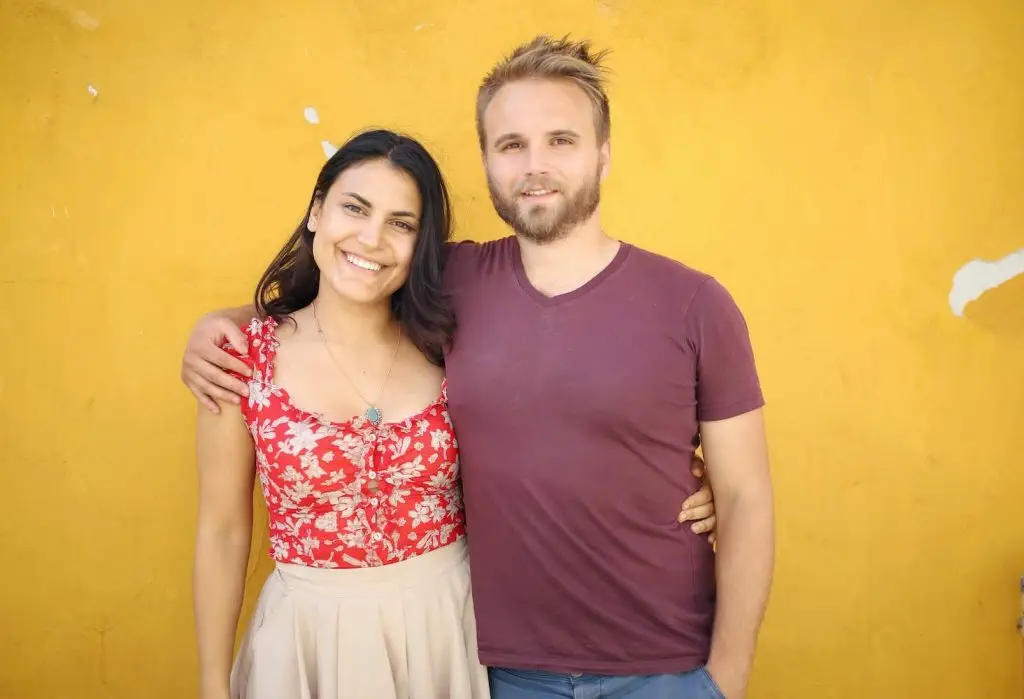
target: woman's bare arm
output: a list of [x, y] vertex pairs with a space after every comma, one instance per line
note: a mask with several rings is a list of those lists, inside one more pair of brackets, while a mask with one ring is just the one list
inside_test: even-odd
[[255, 471], [255, 455], [253, 441], [236, 405], [223, 404], [217, 414], [199, 406], [197, 423], [197, 456], [199, 491], [193, 578], [195, 622], [199, 657], [200, 699], [229, 699], [229, 680], [235, 636], [243, 596], [245, 577], [252, 532], [252, 499]]

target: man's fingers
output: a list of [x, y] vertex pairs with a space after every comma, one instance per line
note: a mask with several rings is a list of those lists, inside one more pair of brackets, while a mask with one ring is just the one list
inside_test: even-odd
[[204, 391], [206, 390], [201, 387], [205, 383], [200, 380], [196, 381], [191, 380], [192, 376], [185, 379], [187, 387], [201, 405], [215, 415], [220, 413], [220, 409], [216, 402], [211, 399]]
[[[214, 401], [218, 400], [227, 403], [240, 404], [239, 396], [227, 389], [218, 385], [213, 381], [223, 376], [228, 376], [215, 368], [209, 368], [209, 364], [196, 367], [189, 365], [183, 372], [183, 380], [189, 389], [201, 403], [215, 414], [219, 414], [219, 407]], [[240, 384], [243, 388], [245, 384]]]
[[239, 396], [221, 387], [202, 377], [197, 377], [195, 383], [199, 393], [208, 399], [228, 403], [239, 404], [240, 400]]
[[214, 414], [220, 414], [220, 409], [217, 403], [206, 396], [193, 392], [196, 395], [197, 399], [202, 406]]
[[243, 396], [248, 395], [248, 390], [246, 384], [215, 365], [208, 362], [197, 361], [188, 363], [196, 381], [201, 379], [213, 385]]
[[238, 395], [215, 386], [211, 386], [209, 392], [210, 395], [214, 398], [225, 403], [240, 404], [240, 399]]
[[218, 320], [218, 329], [222, 331], [227, 340], [237, 352], [244, 355], [248, 351], [246, 339], [241, 329], [228, 319], [224, 318]]
[[232, 371], [245, 376], [249, 376], [251, 372], [248, 366], [237, 357], [227, 352], [218, 346], [212, 344], [206, 347], [206, 351], [200, 353], [200, 357], [208, 362], [221, 369], [227, 371]]

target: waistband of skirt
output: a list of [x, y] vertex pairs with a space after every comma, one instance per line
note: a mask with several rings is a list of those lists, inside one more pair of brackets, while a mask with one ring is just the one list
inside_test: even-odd
[[324, 593], [340, 595], [359, 594], [373, 590], [379, 590], [381, 586], [414, 587], [430, 581], [467, 562], [468, 550], [465, 536], [454, 542], [429, 552], [386, 565], [361, 568], [321, 568], [281, 562], [275, 563], [275, 574], [288, 589], [309, 589]]

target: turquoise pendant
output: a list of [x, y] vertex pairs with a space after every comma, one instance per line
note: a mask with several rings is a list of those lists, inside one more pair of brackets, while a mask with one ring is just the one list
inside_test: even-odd
[[364, 415], [366, 419], [374, 425], [378, 425], [381, 421], [382, 417], [381, 411], [374, 406], [370, 406], [366, 411]]

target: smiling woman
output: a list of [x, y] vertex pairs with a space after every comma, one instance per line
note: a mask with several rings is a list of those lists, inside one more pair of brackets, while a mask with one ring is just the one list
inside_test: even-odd
[[417, 242], [418, 214], [403, 208], [414, 202], [417, 212], [422, 204], [415, 180], [403, 170], [385, 160], [371, 160], [350, 168], [342, 173], [321, 199], [315, 201], [305, 226], [312, 236], [312, 253], [323, 282], [327, 282], [336, 293], [364, 303], [395, 293], [407, 281], [414, 249]]
[[[230, 349], [247, 379], [248, 399], [239, 405], [224, 403], [217, 413], [200, 408], [197, 426], [199, 506], [194, 569], [194, 596], [202, 699], [277, 699], [281, 697], [410, 696], [410, 692], [464, 699], [487, 698], [486, 671], [478, 662], [456, 444], [448, 411], [441, 355], [453, 323], [440, 291], [442, 263], [451, 227], [448, 194], [437, 164], [418, 142], [386, 130], [357, 135], [322, 166], [303, 220], [265, 272], [256, 289], [257, 316], [244, 325], [245, 350]], [[251, 493], [257, 476], [268, 511], [270, 550], [276, 569], [265, 584], [237, 656], [231, 660], [251, 538]]]
[[[281, 318], [310, 305], [318, 293], [322, 272], [338, 293], [354, 293], [364, 301], [372, 297], [390, 296], [390, 308], [409, 341], [436, 364], [442, 363], [442, 349], [455, 324], [440, 292], [444, 248], [451, 235], [450, 199], [442, 175], [429, 153], [416, 140], [385, 130], [363, 132], [348, 142], [323, 165], [302, 221], [262, 276], [255, 293], [255, 307], [260, 314]], [[352, 275], [353, 266], [378, 274], [368, 278]]]

